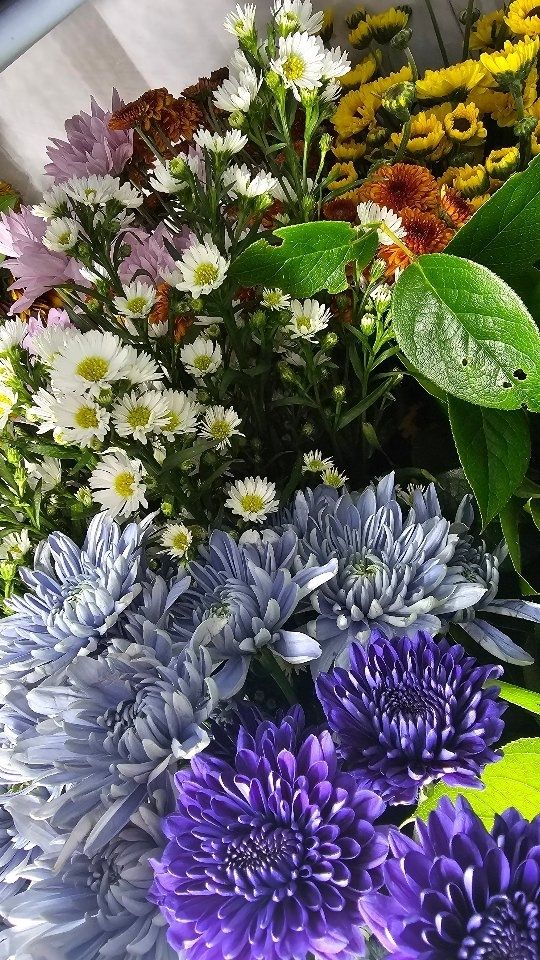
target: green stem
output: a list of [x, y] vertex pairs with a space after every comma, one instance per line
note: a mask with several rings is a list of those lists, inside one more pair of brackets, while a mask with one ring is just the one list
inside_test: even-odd
[[465, 30], [462, 57], [463, 62], [468, 58], [471, 33], [473, 22], [474, 0], [468, 0], [465, 22]]
[[412, 121], [410, 117], [405, 123], [403, 128], [401, 140], [397, 151], [392, 162], [394, 164], [402, 161], [402, 160], [405, 155], [406, 149], [411, 135], [412, 125]]
[[444, 43], [432, 4], [430, 0], [424, 0], [427, 9], [431, 20], [437, 41], [441, 54], [444, 66], [449, 66], [449, 60]]
[[285, 697], [288, 703], [292, 705], [296, 703], [298, 699], [295, 691], [283, 672], [279, 667], [277, 662], [274, 656], [269, 649], [265, 648], [261, 652], [259, 656], [259, 661], [263, 667], [273, 679]]
[[418, 69], [412, 53], [409, 47], [406, 47], [404, 51], [409, 65], [411, 70], [411, 74], [413, 83], [417, 83], [419, 76]]

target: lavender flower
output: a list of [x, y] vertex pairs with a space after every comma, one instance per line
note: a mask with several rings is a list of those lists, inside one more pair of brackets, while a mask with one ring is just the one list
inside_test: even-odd
[[478, 612], [495, 613], [540, 622], [540, 603], [495, 600], [498, 587], [498, 566], [505, 550], [489, 555], [483, 544], [474, 544], [469, 532], [473, 517], [469, 499], [464, 500], [453, 525], [444, 518], [433, 486], [414, 490], [409, 511], [404, 512], [397, 499], [392, 473], [358, 495], [323, 487], [298, 493], [291, 507], [281, 513], [277, 521], [282, 529], [293, 529], [299, 537], [299, 556], [303, 562], [327, 563], [331, 558], [338, 561], [338, 574], [319, 588], [312, 599], [317, 615], [311, 631], [322, 647], [322, 657], [313, 665], [316, 672], [329, 669], [334, 661], [346, 666], [351, 643], [356, 640], [366, 644], [372, 630], [377, 629], [388, 639], [396, 634], [411, 636], [420, 629], [434, 635], [447, 629], [450, 622], [458, 621], [466, 632], [490, 652], [505, 660], [522, 664], [531, 663], [533, 658], [506, 635], [478, 617]]
[[73, 177], [85, 177], [93, 175], [120, 174], [133, 154], [133, 131], [114, 131], [109, 128], [108, 124], [113, 112], [117, 111], [123, 104], [116, 90], [112, 91], [112, 111], [104, 111], [92, 97], [90, 114], [82, 112], [65, 122], [67, 141], [53, 138], [47, 152], [51, 162], [46, 167], [46, 171], [58, 184]]
[[28, 866], [41, 851], [33, 842], [19, 832], [10, 809], [11, 805], [21, 803], [28, 808], [28, 802], [26, 798], [11, 794], [4, 788], [0, 788], [0, 930], [4, 929], [6, 904], [12, 897], [22, 892], [27, 886], [25, 871]]
[[90, 653], [105, 643], [108, 632], [116, 625], [120, 616], [133, 602], [140, 592], [144, 569], [142, 548], [148, 523], [127, 525], [123, 531], [103, 513], [91, 520], [83, 547], [79, 548], [69, 537], [60, 533], [53, 534], [36, 550], [34, 570], [20, 569], [20, 576], [30, 591], [22, 597], [14, 596], [9, 602], [14, 613], [3, 620], [0, 638], [0, 655], [4, 677], [9, 680], [17, 678], [30, 685], [47, 677], [57, 675], [81, 652]]
[[64, 859], [62, 849], [64, 839], [60, 834], [52, 837], [37, 865], [29, 872], [33, 882], [24, 892], [11, 898], [7, 904], [8, 919], [14, 925], [5, 932], [6, 956], [66, 960], [178, 960], [178, 956], [167, 943], [165, 923], [158, 909], [147, 897], [153, 876], [149, 858], [160, 856], [164, 841], [160, 827], [160, 809], [144, 808], [133, 824], [123, 830], [97, 856], [89, 857], [79, 850]]
[[152, 234], [148, 233], [142, 230], [131, 230], [125, 233], [122, 241], [130, 247], [130, 255], [119, 264], [119, 274], [122, 281], [127, 284], [135, 279], [142, 279], [145, 283], [149, 280], [153, 283], [163, 282], [167, 276], [176, 269], [176, 263], [167, 246], [166, 242], [180, 253], [190, 245], [191, 233], [187, 229], [180, 233], [173, 233], [161, 222]]
[[498, 688], [483, 689], [486, 681], [501, 676], [502, 669], [495, 666], [482, 667], [458, 645], [452, 645], [444, 639], [436, 643], [428, 634], [419, 633], [413, 637], [390, 640], [375, 636], [366, 650], [353, 643], [350, 655], [350, 673], [340, 667], [317, 678], [317, 690], [330, 727], [339, 736], [339, 751], [361, 786], [371, 789], [389, 803], [416, 803], [422, 786], [441, 778], [450, 786], [478, 787], [482, 768], [500, 757], [490, 747], [500, 739], [504, 725], [501, 719], [505, 706], [498, 698]]
[[426, 825], [418, 821], [418, 842], [413, 841], [396, 830], [391, 831], [390, 844], [394, 856], [383, 866], [387, 894], [374, 893], [361, 901], [360, 908], [369, 925], [390, 953], [400, 960], [532, 960], [540, 957], [540, 815], [529, 824], [516, 810], [510, 809], [497, 818], [489, 834], [464, 798], [459, 797], [454, 808], [448, 798], [442, 799]]
[[177, 776], [178, 799], [176, 812], [165, 821], [165, 832], [169, 839], [161, 860], [153, 862], [156, 878], [151, 892], [169, 926], [169, 942], [176, 951], [186, 950], [187, 960], [223, 960], [234, 957], [250, 960], [288, 960], [312, 954], [318, 960], [350, 957], [363, 952], [363, 938], [359, 928], [359, 899], [380, 885], [380, 868], [388, 847], [382, 831], [372, 825], [384, 810], [384, 803], [371, 792], [359, 789], [350, 775], [340, 772], [329, 732], [306, 736], [301, 708], [296, 708], [279, 723], [261, 722], [253, 736], [241, 729], [234, 764], [210, 756], [192, 760], [192, 769]]
[[280, 536], [270, 531], [265, 537], [254, 534], [251, 542], [236, 543], [226, 534], [217, 531], [211, 536], [205, 562], [194, 563], [189, 567], [194, 582], [192, 588], [185, 593], [178, 607], [179, 625], [186, 641], [193, 635], [194, 642], [207, 646], [215, 662], [222, 665], [215, 677], [221, 696], [227, 700], [241, 690], [253, 656], [267, 649], [290, 664], [302, 664], [320, 656], [320, 645], [302, 629], [295, 629], [291, 619], [302, 612], [311, 593], [321, 584], [333, 577], [337, 565], [333, 559], [319, 567], [309, 562], [299, 566], [298, 572], [293, 573], [293, 566], [298, 557], [298, 541], [293, 531]]
[[33, 736], [24, 738], [15, 745], [11, 765], [20, 771], [22, 778], [49, 785], [58, 794], [49, 801], [47, 817], [61, 831], [75, 831], [79, 839], [87, 838], [83, 850], [91, 856], [112, 840], [153, 792], [161, 788], [163, 778], [208, 745], [210, 738], [204, 726], [218, 701], [215, 686], [210, 676], [212, 666], [208, 652], [188, 647], [183, 654], [163, 663], [149, 648], [132, 649], [129, 657], [111, 654], [94, 660], [88, 657], [78, 658], [68, 670], [62, 686], [41, 685], [28, 695], [29, 702], [38, 714], [47, 718], [37, 725]]

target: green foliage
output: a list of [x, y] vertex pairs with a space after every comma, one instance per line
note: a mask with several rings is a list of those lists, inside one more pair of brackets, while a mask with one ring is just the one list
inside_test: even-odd
[[421, 374], [452, 395], [481, 406], [514, 410], [525, 404], [532, 411], [540, 411], [540, 334], [522, 302], [510, 287], [483, 266], [445, 254], [433, 254], [420, 257], [403, 272], [394, 289], [393, 322], [396, 338], [405, 355]]
[[540, 780], [538, 773], [540, 766], [540, 738], [526, 738], [509, 743], [504, 747], [502, 760], [487, 766], [482, 777], [484, 790], [448, 788], [444, 783], [440, 783], [430, 791], [428, 797], [418, 805], [415, 815], [425, 821], [431, 811], [435, 809], [441, 797], [447, 796], [454, 800], [459, 796], [465, 796], [488, 830], [492, 826], [495, 815], [503, 813], [510, 806], [515, 807], [526, 819], [530, 820], [540, 813]]
[[495, 686], [499, 688], [499, 694], [501, 698], [512, 704], [520, 707], [532, 713], [540, 716], [540, 692], [535, 691], [524, 688], [498, 680], [488, 682], [488, 686]]
[[484, 527], [501, 511], [524, 478], [529, 464], [531, 448], [527, 414], [520, 410], [508, 411], [475, 406], [453, 397], [448, 397], [448, 408], [451, 426], [459, 457], [465, 474], [478, 502]]
[[355, 260], [362, 271], [375, 256], [377, 245], [377, 236], [375, 230], [361, 235], [347, 223], [330, 221], [299, 224], [278, 229], [274, 235], [283, 242], [278, 245], [271, 245], [264, 239], [256, 242], [241, 253], [231, 266], [228, 276], [239, 286], [263, 285], [267, 287], [278, 287], [287, 293], [300, 298], [311, 297], [323, 289], [333, 294], [344, 291], [349, 286], [345, 271], [346, 265]]

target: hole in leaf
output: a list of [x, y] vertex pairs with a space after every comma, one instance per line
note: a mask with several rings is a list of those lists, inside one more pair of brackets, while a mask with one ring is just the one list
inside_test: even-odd
[[468, 364], [468, 359], [466, 358], [462, 358], [461, 363], [463, 367], [466, 367]]
[[521, 404], [521, 409], [525, 411], [526, 412], [528, 412], [528, 406], [525, 402]]
[[503, 389], [507, 389], [511, 388], [512, 384], [511, 383], [507, 381], [503, 381], [502, 385]]
[[513, 375], [516, 379], [520, 381], [524, 381], [527, 377], [527, 373], [523, 370], [520, 367], [519, 369], [515, 370]]

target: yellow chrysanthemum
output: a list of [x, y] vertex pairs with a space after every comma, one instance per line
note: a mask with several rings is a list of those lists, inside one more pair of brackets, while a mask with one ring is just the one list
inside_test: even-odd
[[451, 141], [457, 143], [466, 143], [470, 146], [476, 146], [483, 142], [487, 136], [487, 132], [480, 118], [479, 110], [475, 104], [472, 102], [467, 104], [460, 103], [454, 110], [444, 116], [443, 122], [446, 134]]
[[425, 75], [416, 82], [416, 93], [419, 100], [465, 100], [472, 91], [482, 85], [485, 81], [485, 72], [480, 63], [471, 59], [439, 70], [426, 70]]
[[363, 5], [358, 5], [346, 16], [345, 21], [350, 30], [357, 27], [359, 23], [367, 18], [368, 12]]
[[380, 78], [364, 85], [361, 89], [364, 95], [366, 105], [371, 109], [373, 113], [380, 107], [382, 98], [386, 92], [395, 86], [412, 79], [412, 72], [410, 67], [406, 65], [399, 71]]
[[484, 204], [490, 199], [490, 193], [484, 193], [480, 195], [474, 197], [469, 200], [474, 213]]
[[502, 49], [504, 43], [509, 37], [509, 33], [507, 25], [505, 21], [505, 14], [503, 9], [482, 16], [472, 28], [470, 40], [470, 50], [490, 51]]
[[493, 78], [501, 90], [508, 90], [510, 85], [517, 80], [523, 82], [528, 75], [536, 59], [540, 45], [540, 38], [537, 37], [531, 40], [521, 40], [514, 43], [506, 41], [502, 51], [491, 53], [485, 52], [480, 55], [480, 62]]
[[362, 158], [366, 152], [366, 144], [352, 139], [346, 140], [338, 140], [334, 145], [332, 149], [335, 156], [339, 161], [353, 161]]
[[331, 40], [334, 30], [334, 9], [330, 7], [323, 10], [323, 22], [319, 34], [322, 40], [327, 43]]
[[330, 182], [329, 183], [329, 189], [334, 190], [340, 190], [354, 183], [358, 178], [357, 172], [353, 163], [350, 161], [345, 163], [340, 162], [333, 165], [329, 173]]
[[[419, 158], [429, 158], [433, 160], [439, 159], [449, 147], [445, 142], [445, 130], [443, 124], [434, 111], [427, 111], [416, 114], [412, 119], [410, 137], [407, 144], [407, 152]], [[391, 134], [391, 142], [398, 149], [403, 135], [399, 132]]]
[[540, 3], [536, 0], [515, 0], [509, 5], [505, 19], [510, 30], [514, 35], [530, 38], [540, 35]]
[[375, 74], [378, 68], [378, 62], [374, 54], [370, 54], [362, 60], [346, 74], [340, 78], [341, 85], [346, 88], [353, 88], [358, 87], [370, 81]]
[[[485, 89], [473, 94], [473, 99], [481, 114], [490, 115], [500, 127], [514, 126], [518, 119], [515, 99], [512, 94], [492, 89]], [[537, 85], [538, 73], [535, 65], [530, 72], [523, 89], [523, 104], [526, 113], [530, 113], [537, 100]]]
[[377, 14], [367, 17], [367, 21], [374, 41], [381, 44], [386, 44], [399, 32], [407, 26], [410, 15], [408, 11], [402, 8], [391, 7], [387, 10]]
[[356, 28], [350, 31], [348, 39], [351, 46], [357, 49], [362, 49], [368, 46], [372, 38], [371, 30], [366, 20], [361, 20], [356, 27]]
[[398, 72], [363, 85], [359, 89], [350, 91], [341, 98], [333, 117], [333, 124], [340, 138], [346, 140], [363, 132], [375, 120], [375, 112], [380, 106], [383, 94], [393, 85], [411, 79], [411, 70], [409, 66], [405, 66]]
[[536, 156], [540, 154], [540, 120], [536, 127], [531, 136], [531, 147], [532, 155]]
[[492, 179], [503, 181], [518, 169], [520, 158], [520, 152], [519, 147], [515, 146], [492, 150], [486, 159], [485, 164], [487, 172]]
[[441, 185], [445, 184], [452, 187], [461, 193], [466, 199], [471, 199], [484, 193], [489, 189], [489, 178], [485, 168], [482, 164], [474, 165], [467, 164], [460, 167], [451, 167], [447, 169], [440, 179]]

